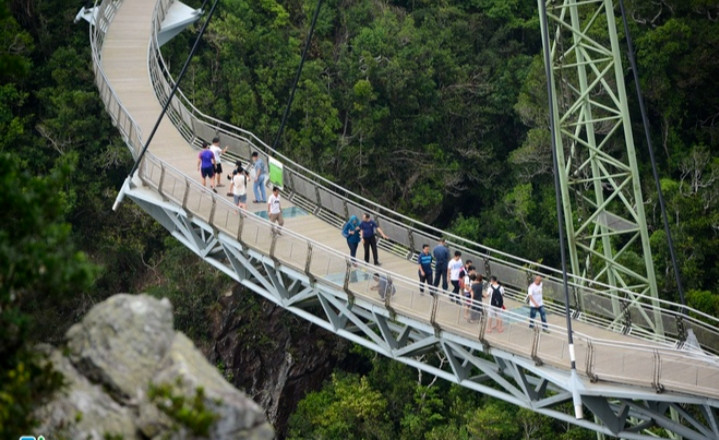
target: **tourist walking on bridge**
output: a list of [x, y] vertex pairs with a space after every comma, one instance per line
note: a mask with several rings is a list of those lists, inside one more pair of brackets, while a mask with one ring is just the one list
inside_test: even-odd
[[223, 171], [221, 161], [221, 157], [227, 150], [230, 146], [226, 146], [223, 150], [220, 146], [220, 137], [216, 137], [212, 139], [212, 144], [209, 149], [213, 152], [215, 160], [215, 167], [216, 187], [221, 187], [221, 179]]
[[266, 194], [265, 185], [266, 169], [264, 161], [259, 156], [258, 152], [253, 152], [251, 157], [253, 163], [254, 177], [253, 190], [255, 199], [253, 203], [262, 203], [266, 202]]
[[530, 329], [534, 328], [534, 320], [538, 312], [542, 323], [542, 330], [547, 333], [549, 333], [547, 322], [546, 313], [543, 306], [542, 277], [538, 275], [535, 278], [533, 283], [528, 286], [528, 296], [530, 308], [530, 320], [529, 327]]
[[480, 315], [482, 314], [482, 302], [484, 295], [484, 284], [482, 275], [478, 275], [474, 273], [469, 275], [471, 282], [471, 304], [472, 302], [469, 322], [473, 323], [480, 319]]
[[200, 171], [202, 180], [202, 185], [206, 187], [206, 178], [210, 178], [210, 188], [216, 193], [214, 185], [215, 161], [214, 154], [208, 148], [208, 143], [203, 141], [202, 144], [202, 149], [198, 155], [197, 168]]
[[246, 170], [234, 170], [233, 173], [231, 189], [234, 197], [234, 201], [235, 205], [242, 209], [246, 209], [247, 194], [246, 196], [248, 178]]
[[432, 264], [433, 258], [430, 252], [429, 244], [424, 244], [422, 247], [422, 251], [418, 257], [418, 261], [419, 267], [418, 271], [420, 286], [420, 294], [424, 294], [424, 284], [426, 283], [432, 296], [434, 295], [433, 286], [433, 277]]
[[[272, 228], [272, 232], [282, 236], [281, 231], [284, 224], [280, 200], [279, 188], [275, 186], [270, 197], [268, 201], [268, 213], [269, 219], [271, 224], [273, 224]], [[277, 223], [281, 228], [275, 228], [273, 223]]]
[[434, 287], [437, 288], [440, 283], [440, 278], [442, 281], [442, 288], [445, 292], [448, 288], [447, 273], [447, 269], [450, 257], [449, 249], [446, 246], [446, 240], [441, 237], [438, 243], [433, 250], [433, 254], [435, 261], [436, 276], [434, 280]]
[[359, 243], [361, 240], [361, 236], [359, 224], [360, 224], [358, 217], [354, 215], [352, 215], [343, 227], [342, 231], [342, 235], [346, 238], [348, 246], [350, 250], [350, 254], [353, 264], [356, 265], [356, 254]]
[[371, 248], [375, 265], [379, 266], [380, 264], [378, 257], [376, 234], [378, 231], [384, 239], [388, 238], [376, 222], [372, 220], [369, 214], [365, 213], [362, 221], [359, 225], [364, 249], [364, 261], [369, 264], [369, 250]]
[[461, 252], [455, 250], [454, 257], [448, 264], [447, 273], [453, 288], [451, 295], [451, 301], [460, 304], [460, 274], [464, 266], [461, 257]]
[[[500, 285], [496, 276], [491, 276], [490, 281], [490, 285], [487, 292], [490, 297], [490, 307], [487, 333], [492, 333], [492, 329], [496, 329], [499, 333], [503, 333], [503, 322], [501, 316], [502, 311], [504, 307], [503, 298], [505, 292], [503, 287]], [[495, 321], [494, 326], [492, 322], [493, 318]]]

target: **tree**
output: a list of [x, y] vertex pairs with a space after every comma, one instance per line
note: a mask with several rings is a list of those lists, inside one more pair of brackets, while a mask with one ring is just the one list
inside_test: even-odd
[[303, 439], [307, 438], [322, 439], [392, 439], [391, 432], [387, 416], [387, 402], [381, 394], [370, 386], [367, 378], [354, 375], [333, 374], [329, 383], [321, 391], [310, 393], [299, 403], [297, 410], [291, 417], [288, 439]]
[[0, 222], [4, 225], [0, 232], [0, 438], [16, 438], [19, 432], [30, 432], [33, 422], [31, 411], [61, 385], [61, 378], [30, 349], [28, 335], [31, 329], [43, 322], [33, 322], [28, 313], [33, 304], [81, 291], [90, 286], [95, 270], [83, 254], [75, 250], [70, 234], [70, 227], [64, 220], [67, 209], [66, 197], [62, 190], [72, 169], [72, 162], [61, 160], [48, 176], [31, 176], [13, 154], [0, 153], [0, 166], [4, 170], [0, 182]]

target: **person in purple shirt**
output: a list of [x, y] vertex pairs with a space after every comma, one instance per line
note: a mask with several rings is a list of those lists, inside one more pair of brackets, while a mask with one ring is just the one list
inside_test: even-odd
[[366, 263], [369, 263], [369, 251], [371, 247], [375, 265], [379, 266], [378, 253], [377, 247], [376, 232], [380, 233], [384, 240], [388, 238], [375, 221], [371, 219], [369, 213], [364, 213], [362, 222], [360, 222], [359, 226], [364, 249], [364, 259]]
[[208, 143], [203, 141], [202, 145], [202, 149], [198, 156], [197, 169], [201, 172], [203, 186], [206, 186], [206, 178], [210, 178], [210, 187], [216, 194], [217, 192], [214, 186], [215, 162], [215, 154], [207, 147], [209, 147]]

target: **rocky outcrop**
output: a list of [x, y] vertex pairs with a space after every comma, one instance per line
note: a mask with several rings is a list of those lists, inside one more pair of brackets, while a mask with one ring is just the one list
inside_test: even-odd
[[345, 359], [349, 345], [347, 341], [294, 315], [250, 292], [241, 286], [237, 286], [234, 290], [221, 298], [211, 312], [209, 322], [212, 345], [203, 348], [212, 363], [221, 366], [226, 378], [249, 395], [264, 408], [280, 439], [284, 437], [289, 417], [307, 392], [319, 389], [337, 365]]
[[116, 295], [93, 308], [81, 322], [70, 328], [66, 334], [67, 346], [62, 350], [46, 346], [42, 347], [55, 368], [64, 375], [67, 384], [52, 401], [38, 410], [37, 417], [42, 423], [37, 432], [47, 433], [52, 438], [63, 436], [67, 438], [180, 439], [202, 438], [223, 439], [272, 439], [275, 435], [261, 408], [227, 382], [183, 334], [173, 330], [172, 307], [168, 300], [160, 300], [144, 295]]

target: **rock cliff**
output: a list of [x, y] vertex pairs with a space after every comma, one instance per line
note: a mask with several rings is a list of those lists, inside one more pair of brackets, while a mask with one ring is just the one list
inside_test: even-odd
[[337, 365], [346, 359], [349, 342], [292, 314], [238, 285], [232, 292], [220, 298], [217, 305], [212, 308], [209, 318], [209, 329], [210, 345], [203, 348], [210, 362], [220, 366], [228, 380], [247, 393], [264, 408], [280, 439], [284, 437], [289, 417], [299, 401], [307, 392], [319, 389]]
[[45, 346], [39, 348], [46, 352], [54, 367], [64, 375], [67, 385], [46, 405], [39, 409], [36, 415], [41, 424], [37, 432], [51, 438], [104, 439], [108, 438], [137, 439], [192, 439], [196, 438], [261, 440], [274, 438], [274, 433], [261, 408], [227, 382], [183, 334], [173, 330], [172, 305], [166, 300], [160, 300], [144, 295], [120, 294], [96, 305], [81, 322], [71, 327], [66, 334], [67, 345], [62, 349]]

